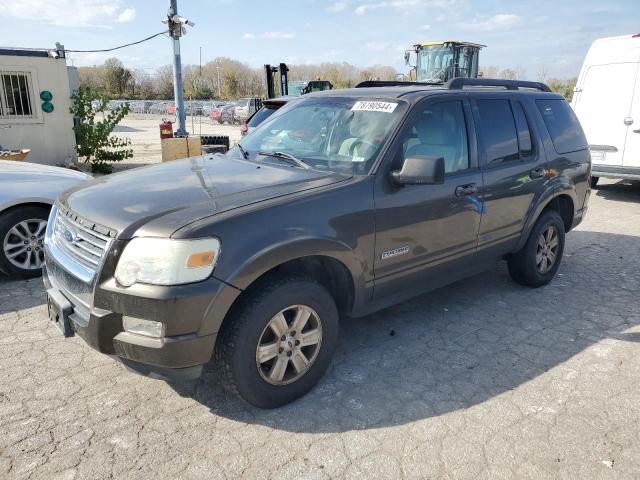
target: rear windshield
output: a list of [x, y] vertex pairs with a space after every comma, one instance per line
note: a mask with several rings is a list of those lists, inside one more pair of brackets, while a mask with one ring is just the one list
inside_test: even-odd
[[555, 149], [559, 154], [563, 154], [586, 149], [588, 146], [582, 129], [578, 120], [573, 111], [565, 100], [558, 99], [551, 100], [536, 100], [536, 104], [551, 137]]
[[281, 105], [276, 106], [265, 106], [256, 112], [247, 123], [248, 127], [255, 127], [257, 126], [273, 114]]

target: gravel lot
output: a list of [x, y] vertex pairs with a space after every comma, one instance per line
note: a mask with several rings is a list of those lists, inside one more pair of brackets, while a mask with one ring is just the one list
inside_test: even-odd
[[[151, 163], [157, 163], [161, 161], [161, 148], [159, 126], [163, 118], [167, 117], [170, 121], [175, 119], [170, 116], [143, 114], [130, 114], [115, 128], [114, 133], [120, 137], [126, 137], [131, 138], [134, 157], [118, 163], [114, 164], [114, 169], [119, 170]], [[240, 125], [221, 125], [212, 121], [207, 117], [201, 116], [187, 117], [186, 126], [191, 135], [228, 135], [232, 146], [240, 140]], [[178, 125], [174, 124], [174, 133]]]
[[302, 400], [278, 410], [261, 411], [248, 406], [220, 389], [213, 372], [196, 382], [172, 385], [132, 374], [115, 360], [90, 350], [79, 338], [63, 339], [47, 320], [41, 281], [0, 281], [0, 478], [87, 479], [116, 478], [426, 478], [564, 478], [569, 479], [638, 478], [640, 465], [640, 243], [640, 187], [607, 182], [593, 195], [586, 221], [567, 237], [567, 249], [558, 278], [549, 286], [532, 291], [510, 282], [504, 266], [365, 318], [343, 321], [340, 345], [332, 367], [319, 386]]

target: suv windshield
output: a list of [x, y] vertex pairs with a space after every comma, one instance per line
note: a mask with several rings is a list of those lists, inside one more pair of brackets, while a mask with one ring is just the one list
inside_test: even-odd
[[394, 126], [398, 122], [406, 108], [406, 103], [397, 99], [374, 100], [351, 98], [332, 98], [322, 97], [293, 102], [261, 124], [239, 143], [252, 159], [259, 152], [281, 152], [297, 157], [315, 169], [367, 173], [374, 158]]

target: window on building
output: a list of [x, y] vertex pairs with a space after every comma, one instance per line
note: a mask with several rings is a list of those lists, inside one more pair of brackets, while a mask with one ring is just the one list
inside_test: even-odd
[[34, 118], [33, 100], [31, 94], [31, 77], [29, 72], [0, 71], [0, 118]]

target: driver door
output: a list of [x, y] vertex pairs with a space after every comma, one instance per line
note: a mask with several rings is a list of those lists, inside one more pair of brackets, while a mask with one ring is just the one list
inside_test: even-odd
[[[376, 207], [376, 243], [374, 265], [375, 280], [374, 299], [379, 300], [401, 296], [406, 297], [449, 283], [467, 275], [474, 268], [482, 209], [482, 205], [478, 197], [482, 187], [482, 176], [478, 167], [476, 137], [469, 102], [458, 95], [426, 99], [417, 104], [382, 164], [376, 178], [374, 195]], [[442, 156], [445, 160], [445, 179], [443, 184], [395, 186], [389, 179], [389, 171], [400, 169], [404, 159], [413, 155]]]

